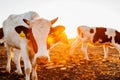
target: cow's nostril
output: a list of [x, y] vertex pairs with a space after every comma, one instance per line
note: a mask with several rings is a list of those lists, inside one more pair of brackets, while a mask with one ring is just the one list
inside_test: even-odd
[[40, 56], [42, 57], [38, 57], [36, 60], [37, 64], [41, 64], [39, 65], [43, 64], [47, 64], [48, 62], [48, 57], [44, 56]]

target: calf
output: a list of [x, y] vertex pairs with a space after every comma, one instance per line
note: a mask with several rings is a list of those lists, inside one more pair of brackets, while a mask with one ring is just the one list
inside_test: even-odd
[[68, 44], [68, 40], [67, 36], [65, 32], [65, 27], [61, 25], [58, 25], [54, 27], [51, 27], [50, 32], [48, 36], [47, 43], [47, 47], [48, 49], [52, 48], [58, 44], [60, 42], [67, 44]]
[[[31, 11], [21, 14], [18, 15], [14, 14], [10, 15], [3, 23], [3, 28], [1, 28], [1, 34], [0, 32], [2, 40], [6, 43], [5, 44], [7, 51], [7, 64], [6, 68], [7, 72], [11, 73], [10, 72], [11, 68], [10, 64], [11, 62], [11, 58], [13, 49], [14, 47], [14, 54], [15, 52], [14, 56], [15, 55], [14, 59], [16, 63], [15, 63], [17, 66], [17, 72], [18, 74], [22, 74], [22, 71], [20, 65], [20, 60], [21, 56], [20, 52], [19, 47], [18, 47], [20, 43], [18, 42], [20, 42], [18, 34], [17, 35], [15, 29], [14, 31], [15, 26], [22, 25], [23, 25], [29, 28], [29, 27], [23, 20], [23, 18], [30, 20], [36, 19], [40, 17], [38, 14], [38, 13]], [[14, 36], [13, 38], [11, 37]]]
[[80, 41], [82, 42], [82, 46], [81, 49], [84, 53], [85, 55], [85, 59], [88, 60], [89, 60], [88, 54], [87, 50], [88, 44], [89, 43], [95, 46], [103, 46], [104, 52], [104, 59], [107, 59], [108, 57], [108, 48], [111, 47], [115, 47], [119, 52], [120, 50], [120, 32], [117, 31], [117, 30], [109, 28], [101, 27], [93, 27], [83, 26], [79, 26], [77, 29], [78, 34], [78, 38], [77, 39], [73, 44], [71, 50], [71, 55], [73, 52], [75, 47]]
[[[30, 80], [30, 74], [32, 71], [32, 79], [35, 80], [37, 79], [36, 66], [37, 63], [46, 62], [50, 61], [50, 58], [47, 49], [46, 43], [47, 37], [50, 31], [50, 26], [58, 19], [56, 18], [50, 21], [42, 18], [40, 18], [38, 14], [34, 12], [28, 12], [23, 14], [17, 15], [11, 15], [3, 22], [3, 26], [4, 40], [6, 45], [7, 51], [7, 55], [10, 56], [10, 48], [15, 48], [15, 52], [19, 54], [20, 51], [18, 50], [20, 49], [22, 53], [22, 57], [24, 62], [24, 67], [26, 78], [26, 80]], [[10, 68], [10, 64], [8, 64], [7, 67], [8, 68]], [[10, 61], [10, 59], [7, 60]], [[8, 58], [10, 58], [9, 56]], [[11, 62], [7, 62], [9, 63]]]

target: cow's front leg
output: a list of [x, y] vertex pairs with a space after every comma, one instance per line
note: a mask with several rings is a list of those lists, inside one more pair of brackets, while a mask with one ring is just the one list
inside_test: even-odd
[[37, 64], [34, 64], [32, 68], [32, 80], [38, 80], [36, 69], [37, 69]]
[[116, 48], [119, 53], [118, 56], [120, 60], [120, 45], [116, 44], [113, 44], [115, 48]]
[[105, 61], [108, 57], [108, 46], [104, 45], [103, 44], [104, 56]]
[[70, 51], [70, 55], [72, 55], [76, 46], [79, 44], [80, 40], [79, 38], [77, 39], [72, 43]]
[[25, 38], [21, 38], [21, 42], [20, 46], [22, 55], [22, 58], [24, 62], [24, 67], [26, 79], [24, 80], [30, 80], [30, 75], [32, 68], [31, 61], [30, 63], [29, 55], [27, 49], [27, 42]]
[[89, 60], [88, 54], [87, 51], [88, 46], [87, 42], [82, 42], [81, 50], [84, 52], [85, 59], [88, 60]]
[[11, 67], [11, 59], [12, 55], [10, 46], [6, 44], [7, 54], [7, 60], [6, 71], [10, 73]]
[[17, 70], [15, 71], [20, 75], [22, 75], [22, 72], [20, 63], [21, 55], [20, 50], [16, 49], [14, 51], [14, 62], [16, 65]]

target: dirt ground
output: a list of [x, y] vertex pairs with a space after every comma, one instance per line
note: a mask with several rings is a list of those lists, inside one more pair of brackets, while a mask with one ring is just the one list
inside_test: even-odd
[[[120, 61], [118, 56], [118, 52], [116, 49], [112, 48], [109, 49], [109, 55], [108, 60], [105, 61], [103, 58], [103, 51], [102, 47], [90, 47], [89, 45], [88, 49], [90, 60], [88, 61], [84, 60], [84, 56], [81, 50], [80, 49], [80, 45], [78, 45], [75, 49], [74, 53], [71, 58], [69, 55], [70, 46], [73, 40], [69, 40], [70, 44], [68, 45], [64, 44], [60, 44], [50, 50], [51, 62], [45, 65], [38, 65], [37, 72], [39, 80], [120, 80]], [[6, 51], [5, 47], [1, 46], [0, 47], [0, 80], [24, 80], [24, 75], [22, 75], [20, 76], [15, 73], [16, 68], [14, 63], [12, 62], [11, 68], [12, 67], [11, 73], [7, 73], [6, 70]], [[21, 60], [22, 69], [24, 73], [24, 68]]]

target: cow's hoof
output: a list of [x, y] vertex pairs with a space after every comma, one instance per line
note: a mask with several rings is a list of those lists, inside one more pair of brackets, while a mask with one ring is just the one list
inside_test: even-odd
[[101, 61], [104, 62], [108, 62], [110, 61], [106, 58], [105, 58]]
[[36, 76], [32, 77], [32, 80], [38, 80], [38, 78], [39, 77]]
[[84, 60], [89, 61], [91, 59], [87, 58], [84, 58]]
[[42, 57], [38, 57], [36, 60], [37, 64], [47, 64], [48, 62], [48, 57], [44, 56], [40, 56]]
[[23, 75], [22, 71], [20, 70], [16, 70], [15, 72], [19, 75]]
[[10, 73], [11, 69], [7, 67], [6, 66], [6, 70], [9, 74]]

